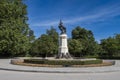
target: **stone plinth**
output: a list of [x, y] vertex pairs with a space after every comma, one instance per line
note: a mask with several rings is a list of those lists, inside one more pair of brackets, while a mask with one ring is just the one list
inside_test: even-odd
[[59, 49], [57, 58], [71, 58], [71, 57], [68, 50], [67, 39], [67, 35], [65, 34], [61, 34], [59, 37]]

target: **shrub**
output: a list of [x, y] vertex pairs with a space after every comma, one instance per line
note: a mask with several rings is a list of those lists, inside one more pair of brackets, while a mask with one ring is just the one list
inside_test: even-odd
[[97, 58], [104, 59], [109, 59], [116, 60], [120, 60], [120, 56], [111, 56], [113, 57], [107, 56], [101, 56]]
[[85, 65], [94, 64], [98, 64], [102, 63], [102, 60], [99, 59], [95, 60], [91, 60], [87, 61], [89, 60], [86, 61], [74, 60], [53, 60], [39, 59], [25, 59], [24, 62], [27, 63], [37, 64], [41, 64], [54, 65], [61, 65], [65, 66], [78, 65]]
[[93, 64], [97, 64], [102, 63], [102, 60], [98, 59], [96, 60], [94, 60], [84, 61], [84, 65]]
[[45, 61], [47, 60], [43, 59], [24, 59], [24, 63], [28, 63], [37, 64], [45, 64]]

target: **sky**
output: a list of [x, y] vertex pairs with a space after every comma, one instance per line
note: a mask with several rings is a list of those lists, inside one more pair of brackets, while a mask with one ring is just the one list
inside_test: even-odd
[[120, 0], [26, 0], [25, 2], [28, 7], [27, 6], [28, 16], [29, 20], [28, 21], [29, 27], [33, 30], [36, 37], [37, 38], [41, 36], [39, 35], [46, 33], [46, 30], [51, 28], [52, 25], [60, 34], [60, 29], [59, 31], [58, 27], [60, 20], [61, 19], [64, 25], [67, 29], [67, 34], [70, 39], [71, 37], [71, 31], [77, 26], [79, 26], [88, 30], [91, 30], [93, 33], [96, 41], [100, 42], [101, 39], [103, 39], [107, 38], [116, 34], [120, 34]]

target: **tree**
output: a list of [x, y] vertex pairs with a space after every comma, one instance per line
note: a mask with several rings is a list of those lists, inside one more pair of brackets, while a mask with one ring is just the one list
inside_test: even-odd
[[27, 9], [26, 11], [27, 6], [24, 4], [22, 0], [3, 0], [1, 1], [0, 2], [0, 55], [7, 56], [12, 56], [25, 55], [25, 53], [27, 53], [29, 49], [29, 40], [27, 36], [30, 34], [28, 34], [29, 32], [29, 28], [27, 22], [28, 19], [27, 14]]
[[40, 40], [41, 44], [40, 42], [41, 48], [40, 47], [41, 53], [48, 55], [50, 55], [54, 54], [55, 50], [56, 50], [56, 46], [54, 45], [53, 38], [49, 37], [51, 36], [46, 35], [42, 35]]
[[53, 38], [53, 41], [56, 46], [58, 46], [58, 33], [54, 27], [51, 27], [49, 31], [48, 29], [46, 32], [46, 34], [52, 38]]
[[92, 31], [88, 30], [84, 29], [86, 28], [80, 28], [82, 27], [78, 26], [76, 28], [72, 30], [72, 38], [75, 39], [84, 40], [88, 40], [89, 39], [94, 40], [93, 34]]
[[106, 39], [102, 39], [101, 41], [101, 45], [104, 52], [104, 53], [101, 54], [101, 56], [111, 57], [118, 56], [120, 55], [119, 52], [120, 54], [120, 35], [118, 34], [117, 33], [114, 37], [110, 37]]
[[82, 55], [82, 51], [83, 47], [80, 41], [75, 39], [69, 39], [68, 43], [69, 41], [68, 45], [69, 47], [69, 51], [71, 54], [72, 55], [75, 57], [81, 56]]
[[34, 42], [35, 38], [34, 33], [34, 31], [30, 29], [29, 30], [28, 36], [29, 40], [30, 43]]
[[51, 27], [49, 31], [48, 29], [46, 32], [46, 34], [52, 38], [54, 46], [53, 49], [54, 47], [53, 52], [55, 54], [59, 53], [58, 52], [58, 33], [54, 27]]
[[72, 30], [72, 39], [74, 39], [80, 41], [81, 44], [80, 45], [82, 44], [83, 49], [82, 50], [82, 55], [95, 55], [97, 47], [98, 47], [98, 45], [94, 38], [92, 31], [88, 30], [84, 29], [86, 28], [80, 28], [82, 27], [78, 26], [76, 28]]
[[116, 34], [115, 38], [117, 42], [117, 48], [118, 52], [117, 50], [117, 56], [120, 56], [120, 34]]
[[55, 30], [52, 26], [51, 29], [46, 31], [46, 34], [43, 34], [36, 40], [35, 41], [33, 44], [32, 51], [34, 52], [31, 52], [37, 54], [34, 56], [44, 56], [44, 57], [48, 56], [52, 56], [58, 53], [58, 33], [56, 32], [56, 28]]

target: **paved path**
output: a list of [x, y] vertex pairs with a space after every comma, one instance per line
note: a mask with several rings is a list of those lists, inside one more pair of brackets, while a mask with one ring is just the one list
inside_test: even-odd
[[105, 73], [107, 72], [103, 73], [66, 73], [68, 74], [64, 73], [38, 73], [24, 72], [9, 71], [6, 71], [0, 70], [0, 80], [119, 80], [120, 78], [120, 72], [113, 72], [107, 73], [109, 72]]
[[[116, 65], [112, 66], [104, 67], [97, 67], [81, 68], [51, 68], [37, 67], [33, 67], [21, 66], [13, 65], [9, 64], [10, 59], [0, 59], [0, 80], [119, 80], [120, 78], [120, 61], [116, 61]], [[11, 70], [15, 70], [32, 71], [30, 72], [26, 72], [12, 71], [8, 71]], [[61, 73], [56, 73], [56, 71], [61, 71]], [[45, 71], [49, 71], [49, 73], [45, 73]], [[68, 72], [68, 73], [63, 73], [66, 71]], [[34, 71], [39, 71], [37, 72], [32, 72]], [[69, 72], [73, 72], [71, 73], [70, 74]], [[7, 70], [2, 70], [5, 69]], [[79, 73], [74, 73], [77, 72]], [[42, 71], [44, 72], [41, 72]]]
[[27, 66], [23, 66], [15, 65], [10, 64], [10, 59], [0, 59], [0, 69], [3, 70], [14, 71], [29, 72], [34, 72], [49, 73], [98, 73], [113, 72], [120, 72], [120, 61], [118, 60], [116, 60], [116, 64], [112, 66], [98, 67], [93, 67], [79, 68], [67, 67], [61, 68], [57, 68], [43, 67], [33, 67], [29, 66], [31, 67]]

